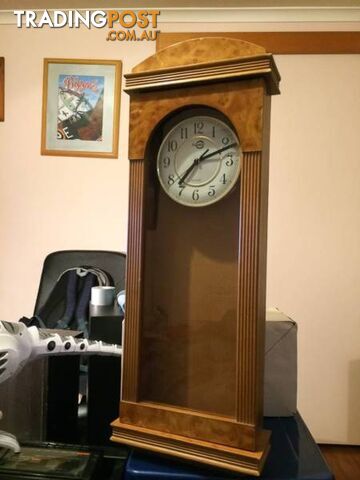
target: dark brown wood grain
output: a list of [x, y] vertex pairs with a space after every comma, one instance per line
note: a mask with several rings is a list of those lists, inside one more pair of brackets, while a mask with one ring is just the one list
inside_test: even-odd
[[360, 32], [356, 31], [338, 32], [326, 31], [328, 32], [205, 32], [189, 32], [169, 33], [163, 32], [158, 35], [157, 40], [157, 49], [158, 51], [176, 43], [195, 38], [210, 37], [227, 37], [233, 39], [239, 39], [261, 45], [269, 52], [273, 54], [360, 54]]
[[5, 61], [4, 57], [0, 57], [0, 121], [4, 121], [5, 111], [4, 113], [5, 107]]

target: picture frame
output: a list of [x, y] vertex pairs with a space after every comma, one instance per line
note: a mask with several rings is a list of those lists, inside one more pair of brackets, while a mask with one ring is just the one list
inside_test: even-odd
[[0, 121], [4, 121], [5, 113], [5, 61], [4, 57], [0, 57]]
[[41, 155], [118, 158], [119, 133], [120, 96], [121, 82], [122, 62], [118, 60], [97, 60], [44, 58], [41, 151]]

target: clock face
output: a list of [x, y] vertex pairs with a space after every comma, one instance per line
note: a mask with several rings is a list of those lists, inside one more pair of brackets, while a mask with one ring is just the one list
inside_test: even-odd
[[196, 115], [180, 121], [173, 126], [160, 145], [157, 158], [157, 172], [160, 183], [165, 192], [175, 201], [183, 205], [195, 207], [205, 206], [216, 202], [225, 196], [233, 187], [239, 176], [241, 165], [242, 153], [237, 135], [229, 125], [215, 117], [206, 115]]

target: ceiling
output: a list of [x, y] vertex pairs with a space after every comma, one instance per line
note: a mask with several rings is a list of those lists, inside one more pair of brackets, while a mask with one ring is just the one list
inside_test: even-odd
[[116, 9], [145, 7], [146, 8], [178, 8], [189, 7], [205, 8], [248, 7], [313, 7], [360, 7], [360, 0], [223, 0], [219, 6], [219, 0], [208, 0], [204, 1], [200, 0], [129, 0], [119, 7], [119, 1], [113, 0], [12, 0], [0, 0], [0, 10], [31, 9], [89, 9], [96, 8], [101, 9], [112, 8]]

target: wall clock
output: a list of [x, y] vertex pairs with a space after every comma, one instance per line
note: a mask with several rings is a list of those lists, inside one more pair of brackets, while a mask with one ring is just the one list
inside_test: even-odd
[[271, 95], [278, 93], [279, 75], [272, 57], [261, 47], [238, 40], [222, 38], [205, 38], [183, 42], [164, 49], [135, 67], [126, 77], [126, 90], [130, 96], [130, 126], [129, 147], [130, 169], [129, 230], [127, 266], [127, 301], [122, 394], [118, 419], [112, 423], [114, 441], [236, 471], [259, 475], [269, 449], [269, 433], [261, 429], [264, 346], [268, 157]]
[[165, 192], [175, 201], [184, 205], [195, 207], [205, 206], [214, 203], [224, 197], [234, 186], [239, 176], [241, 163], [241, 148], [235, 131], [227, 124], [215, 116], [207, 115], [197, 115], [192, 112], [184, 119], [175, 121], [173, 126], [163, 140], [160, 146], [157, 157], [157, 172], [160, 183]]

